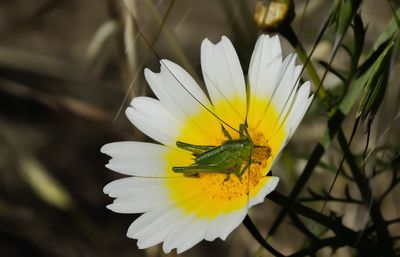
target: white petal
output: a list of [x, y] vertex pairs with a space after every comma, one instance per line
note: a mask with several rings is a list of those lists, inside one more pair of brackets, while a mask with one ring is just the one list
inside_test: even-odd
[[151, 190], [154, 188], [158, 188], [162, 187], [164, 183], [163, 179], [150, 178], [134, 177], [128, 177], [113, 181], [108, 184], [104, 187], [103, 191], [111, 197], [115, 198], [131, 192], [135, 192], [140, 191], [146, 189]]
[[142, 237], [147, 232], [145, 231], [150, 230], [155, 226], [167, 221], [170, 221], [180, 216], [176, 213], [176, 209], [173, 208], [173, 203], [168, 202], [161, 205], [156, 208], [143, 214], [132, 223], [128, 229], [127, 234], [128, 237], [138, 239]]
[[224, 215], [220, 215], [219, 217], [215, 218], [209, 226], [209, 228], [205, 235], [205, 239], [209, 241], [212, 241], [219, 237], [223, 240], [225, 240], [228, 235], [236, 228], [239, 226], [244, 219], [247, 213], [247, 208], [243, 208], [235, 212]]
[[[144, 239], [149, 233], [157, 224], [165, 222], [170, 223], [180, 219], [184, 215], [180, 212], [177, 212], [176, 204], [180, 203], [173, 203], [167, 200], [155, 208], [147, 212], [142, 215], [132, 223], [128, 230], [128, 237], [135, 238], [139, 239], [140, 238]], [[192, 200], [199, 192], [188, 192], [186, 195], [181, 197], [180, 201], [183, 202]], [[170, 178], [173, 179], [177, 179], [180, 183], [185, 183], [186, 178]], [[179, 219], [177, 218], [179, 215]]]
[[[200, 218], [193, 214], [185, 214], [177, 224], [174, 227], [166, 237], [164, 241], [163, 249], [167, 253], [176, 247], [178, 254], [190, 248], [199, 242], [203, 239], [210, 223], [211, 222], [203, 218]], [[209, 205], [207, 201], [200, 201], [196, 200], [199, 196], [198, 194], [194, 194], [195, 197], [190, 197], [192, 198], [186, 200], [197, 202], [196, 208], [191, 210], [194, 213], [201, 210], [205, 208], [209, 208]]]
[[[300, 66], [296, 68], [295, 63], [296, 55], [290, 54], [284, 61], [280, 67], [280, 69], [276, 78], [277, 80], [272, 91], [271, 95], [267, 96], [266, 99], [265, 106], [261, 112], [258, 123], [256, 124], [260, 124], [264, 119], [270, 119], [270, 117], [264, 117], [268, 109], [274, 107], [275, 111], [279, 114], [285, 109], [285, 112], [288, 112], [286, 108], [288, 103], [288, 100], [292, 100], [295, 92], [293, 88], [297, 85], [295, 77], [296, 73], [300, 73]], [[267, 121], [273, 124], [277, 124], [279, 122], [276, 120], [269, 120]], [[278, 118], [282, 117], [278, 114]], [[255, 110], [258, 112], [261, 110]], [[259, 96], [256, 97], [259, 98]]]
[[289, 137], [288, 135], [289, 140], [292, 135], [293, 135], [299, 124], [303, 118], [305, 113], [308, 109], [312, 101], [313, 97], [313, 95], [309, 97], [310, 91], [310, 86], [309, 82], [305, 82], [299, 89], [296, 95], [295, 101], [285, 122], [286, 127], [289, 132]]
[[289, 110], [292, 105], [292, 102], [296, 94], [296, 90], [297, 88], [302, 66], [294, 66], [295, 58], [293, 58], [293, 61], [286, 71], [283, 78], [279, 84], [276, 92], [272, 99], [274, 103], [277, 113], [279, 113], [279, 121], [276, 122], [279, 123], [284, 119]]
[[259, 191], [257, 195], [251, 198], [249, 203], [249, 207], [251, 207], [259, 203], [263, 202], [266, 195], [267, 195], [275, 189], [279, 181], [279, 178], [274, 176], [272, 177], [270, 177], [266, 185]]
[[133, 195], [127, 196], [123, 198], [122, 197], [118, 198], [111, 204], [107, 205], [107, 208], [117, 213], [127, 213], [125, 214], [142, 213], [151, 210], [163, 203], [168, 199], [158, 192], [153, 192], [152, 194], [148, 194], [144, 197], [143, 195]]
[[292, 102], [288, 108], [286, 115], [282, 115], [279, 122], [274, 125], [274, 131], [271, 135], [276, 135], [277, 130], [284, 129], [286, 132], [286, 136], [283, 140], [279, 147], [279, 151], [276, 151], [276, 155], [273, 159], [271, 164], [269, 165], [269, 169], [273, 167], [274, 163], [278, 161], [281, 155], [283, 148], [285, 147], [297, 128], [309, 106], [312, 102], [313, 96], [309, 97], [310, 91], [310, 83], [307, 81], [298, 89]]
[[305, 103], [301, 112], [298, 113], [297, 118], [294, 118], [292, 122], [292, 124], [290, 130], [290, 136], [293, 136], [297, 128], [304, 116], [309, 107], [312, 102], [313, 96], [311, 96]]
[[145, 134], [155, 140], [161, 143], [166, 145], [175, 146], [175, 140], [181, 126], [177, 119], [172, 116], [170, 112], [157, 100], [152, 98], [146, 97], [137, 97], [132, 100], [131, 105], [133, 107], [127, 107], [126, 114], [128, 118], [132, 123], [134, 125]]
[[[168, 148], [162, 145], [142, 142], [116, 142], [114, 143], [107, 144], [102, 147], [101, 152], [107, 154], [112, 157], [106, 167], [112, 170], [123, 174], [135, 176], [158, 177], [166, 175], [166, 162], [163, 156], [168, 152]], [[172, 171], [169, 175], [173, 176]]]
[[146, 237], [145, 236], [138, 238], [138, 240], [137, 244], [139, 249], [144, 249], [155, 245], [160, 243], [164, 241], [165, 238], [170, 231], [174, 226], [177, 221], [176, 219], [174, 222], [168, 221], [159, 225], [158, 227], [153, 227], [153, 230], [150, 230], [150, 231]]
[[210, 222], [203, 219], [204, 220], [197, 220], [192, 223], [187, 227], [185, 229], [179, 236], [176, 243], [177, 247], [176, 246], [178, 255], [179, 254], [189, 249], [198, 243], [203, 239], [208, 228]]
[[160, 61], [161, 65], [160, 73], [155, 73], [145, 68], [145, 77], [151, 88], [161, 102], [179, 121], [184, 122], [194, 114], [198, 113], [203, 108], [200, 103], [206, 106], [210, 106], [210, 103], [205, 94], [191, 76], [182, 68], [178, 65], [165, 59]]
[[[159, 213], [160, 216], [153, 220], [149, 221], [145, 227], [135, 232], [135, 226], [132, 224], [128, 231], [128, 237], [134, 238], [138, 239], [138, 247], [142, 249], [142, 248], [146, 248], [159, 243], [163, 242], [165, 238], [170, 231], [181, 218], [182, 220], [182, 214], [177, 209], [171, 208], [165, 211], [165, 208], [163, 213]], [[154, 210], [157, 212], [159, 210]]]
[[[207, 39], [203, 40], [201, 47], [201, 63], [204, 80], [206, 84], [209, 95], [214, 105], [221, 101], [225, 102], [231, 109], [231, 111], [238, 115], [243, 121], [246, 111], [246, 94], [244, 77], [237, 54], [232, 44], [224, 35], [220, 42], [214, 45]], [[242, 106], [232, 106], [229, 102], [234, 96], [244, 100]]]
[[131, 177], [118, 180], [110, 183], [104, 188], [104, 192], [108, 194], [112, 197], [116, 197], [113, 203], [106, 207], [113, 211], [120, 213], [140, 213], [148, 211], [167, 201], [167, 193], [161, 179], [155, 179]]
[[249, 79], [251, 98], [256, 96], [261, 97], [267, 97], [271, 96], [274, 89], [276, 85], [276, 79], [278, 75], [280, 67], [282, 63], [282, 57], [280, 41], [278, 36], [274, 36], [270, 38], [268, 35], [261, 35], [258, 39], [255, 46], [250, 62], [248, 75]]
[[171, 231], [169, 232], [164, 241], [163, 245], [163, 249], [165, 253], [169, 253], [172, 249], [177, 248], [176, 242], [176, 238], [178, 238], [180, 234], [184, 233], [185, 232], [187, 227], [192, 223], [195, 221], [195, 217], [192, 215], [188, 216], [186, 216], [181, 218], [175, 225]]

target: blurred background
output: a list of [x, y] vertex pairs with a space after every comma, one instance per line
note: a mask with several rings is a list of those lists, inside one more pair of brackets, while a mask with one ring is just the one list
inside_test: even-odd
[[[125, 237], [128, 226], [136, 217], [132, 215], [115, 214], [104, 207], [113, 200], [103, 194], [102, 189], [105, 184], [121, 176], [104, 168], [109, 158], [98, 151], [105, 143], [123, 140], [147, 140], [145, 136], [135, 129], [125, 117], [124, 110], [134, 96], [152, 95], [143, 77], [144, 66], [159, 71], [158, 60], [137, 33], [138, 26], [158, 55], [182, 65], [201, 82], [200, 53], [200, 42], [207, 37], [215, 43], [224, 34], [233, 41], [246, 72], [255, 40], [260, 32], [252, 18], [257, 1], [221, 0], [217, 1], [131, 0], [0, 0], [0, 256], [165, 256], [159, 246], [139, 251], [135, 241]], [[278, 190], [284, 194], [290, 192], [310, 153], [323, 134], [328, 113], [314, 105], [286, 150], [274, 172], [282, 178]], [[203, 242], [183, 254], [183, 256], [271, 256], [262, 250], [245, 227], [241, 226], [228, 237], [227, 241]], [[305, 1], [294, 1], [296, 14], [292, 26], [305, 48], [309, 52], [334, 1], [317, 0]], [[377, 142], [381, 133], [390, 127], [392, 143], [399, 143], [399, 121], [395, 118], [399, 92], [399, 81], [391, 77], [387, 92], [371, 134], [371, 146]], [[360, 11], [364, 24], [369, 24], [364, 45], [371, 47], [392, 18], [392, 11], [386, 1], [365, 0]], [[305, 237], [286, 220], [271, 240], [272, 244], [286, 255], [305, 246]], [[249, 212], [264, 235], [280, 209], [273, 202], [267, 201]], [[361, 209], [337, 203], [328, 205], [327, 209], [344, 215], [343, 223], [354, 228], [362, 228], [367, 223]], [[332, 38], [327, 34], [318, 45], [313, 56], [313, 61], [321, 59], [327, 61], [333, 47]], [[309, 182], [310, 188], [330, 187], [334, 173], [324, 173], [322, 168], [317, 168], [315, 175]], [[336, 167], [341, 158], [337, 143], [333, 144], [322, 159], [326, 165]], [[386, 204], [388, 218], [400, 216], [398, 191]], [[333, 63], [337, 68], [346, 67], [351, 60], [340, 50]], [[339, 79], [329, 73], [323, 86], [334, 91]], [[352, 147], [361, 151], [365, 143], [362, 128]], [[350, 256], [355, 253], [346, 248], [341, 248], [333, 254], [339, 256]], [[295, 51], [285, 39], [281, 38], [285, 54]], [[355, 119], [344, 122], [345, 131], [351, 131]], [[324, 249], [317, 256], [331, 256], [333, 249]], [[323, 75], [323, 66], [316, 65], [318, 74]], [[393, 69], [398, 73], [400, 68], [396, 62]], [[339, 178], [337, 188], [344, 187]]]

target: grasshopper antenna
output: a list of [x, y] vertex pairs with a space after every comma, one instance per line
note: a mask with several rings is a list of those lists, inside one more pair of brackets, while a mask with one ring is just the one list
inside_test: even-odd
[[[321, 40], [325, 32], [329, 25], [329, 23], [331, 19], [330, 17], [327, 17], [324, 22], [318, 35], [314, 43], [310, 53], [307, 57], [306, 61], [304, 63], [300, 73], [296, 81], [296, 83], [298, 83], [305, 69], [309, 63], [315, 51], [317, 46]], [[326, 68], [322, 78], [319, 82], [319, 84], [315, 93], [317, 95], [322, 86], [327, 74], [328, 68]], [[287, 35], [296, 37], [296, 35], [292, 32], [294, 31], [290, 31], [292, 35]], [[286, 100], [285, 105], [286, 107], [288, 100], [287, 102]], [[314, 102], [315, 98], [314, 98], [311, 104]], [[331, 57], [331, 61], [332, 63], [332, 59]]]
[[[310, 53], [307, 57], [307, 58], [303, 65], [299, 75], [295, 83], [296, 85], [300, 80], [301, 76], [309, 63], [315, 51], [317, 46], [329, 25], [330, 18], [328, 17], [326, 18], [324, 22], [318, 35], [314, 43]], [[274, 126], [275, 127], [278, 125], [277, 129], [274, 128], [274, 132], [271, 138], [278, 132], [284, 123], [284, 122], [287, 118], [289, 113], [289, 111], [287, 111], [284, 118], [283, 118], [281, 123], [279, 125], [278, 123], [282, 116], [283, 112], [280, 113], [278, 118]], [[286, 107], [292, 94], [295, 93], [296, 87], [293, 87], [284, 105], [283, 109], [284, 111]], [[315, 93], [317, 95], [319, 91], [322, 86], [324, 80], [326, 76], [327, 75], [325, 73], [323, 77], [322, 79], [319, 83], [318, 87]], [[265, 110], [264, 113], [266, 113], [270, 103], [268, 103], [268, 105]], [[290, 108], [289, 106], [289, 110], [293, 107], [293, 103], [292, 101]], [[272, 97], [271, 95], [271, 100], [275, 93], [275, 88]], [[312, 101], [311, 106], [315, 99], [315, 98]], [[290, 36], [294, 36], [292, 35], [287, 35]], [[325, 72], [326, 73], [327, 69]]]
[[[247, 196], [246, 209], [249, 210], [250, 208], [250, 192], [251, 166], [253, 152], [253, 148], [250, 153], [249, 160], [248, 159], [249, 164], [247, 173]], [[245, 129], [247, 130], [248, 126], [248, 116], [250, 104], [251, 95], [250, 92], [250, 86], [247, 85], [250, 83], [247, 83], [246, 90], [246, 112], [245, 116], [244, 125]], [[254, 144], [248, 132], [248, 130], [247, 133], [244, 133], [246, 137], [250, 137], [247, 139], [249, 140]], [[242, 130], [241, 133], [243, 133]]]
[[249, 85], [248, 84], [250, 83], [247, 83], [246, 86], [246, 109], [244, 125], [247, 127], [248, 127], [248, 117], [251, 97], [250, 98], [251, 94], [251, 89]]
[[142, 32], [135, 18], [132, 15], [132, 19], [134, 19], [138, 32], [140, 36], [143, 40], [150, 50], [156, 57], [160, 62], [180, 85], [194, 100], [198, 103], [208, 112], [222, 123], [231, 129], [239, 133], [241, 133], [240, 132], [215, 114], [211, 109], [206, 106], [191, 93], [179, 80], [172, 72], [167, 65], [166, 65], [147, 39]]

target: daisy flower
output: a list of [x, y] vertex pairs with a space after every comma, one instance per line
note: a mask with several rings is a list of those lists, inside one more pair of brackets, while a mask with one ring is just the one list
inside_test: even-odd
[[[137, 239], [138, 248], [145, 248], [162, 243], [165, 254], [176, 248], [178, 253], [185, 251], [204, 239], [210, 241], [220, 237], [223, 241], [243, 221], [249, 208], [263, 201], [266, 195], [276, 188], [279, 178], [269, 175], [269, 171], [302, 119], [311, 102], [309, 81], [298, 86], [301, 67], [295, 65], [296, 54], [291, 54], [283, 60], [279, 38], [275, 36], [261, 35], [257, 41], [251, 60], [248, 73], [247, 87], [238, 57], [232, 44], [225, 36], [216, 45], [205, 39], [201, 46], [201, 67], [209, 98], [204, 93], [194, 79], [180, 66], [168, 60], [161, 60], [160, 73], [155, 73], [145, 68], [145, 78], [158, 99], [146, 97], [135, 97], [125, 112], [128, 118], [140, 131], [159, 143], [137, 142], [117, 142], [104, 145], [100, 151], [112, 157], [106, 167], [112, 170], [130, 176], [112, 182], [105, 186], [104, 192], [116, 200], [106, 208], [119, 213], [144, 213], [129, 226], [127, 237]], [[193, 145], [220, 146], [228, 140], [226, 134], [230, 134], [234, 140], [240, 137], [238, 132], [241, 124], [246, 124], [249, 135], [255, 146], [252, 153], [250, 165], [240, 177], [228, 169], [214, 172], [199, 172], [194, 175], [174, 172], [173, 167], [192, 166], [196, 158], [195, 154], [177, 146], [178, 141]]]

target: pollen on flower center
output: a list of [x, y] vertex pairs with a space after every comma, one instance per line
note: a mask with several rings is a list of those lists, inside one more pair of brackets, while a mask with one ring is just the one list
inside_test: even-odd
[[[220, 172], [212, 173], [199, 173], [199, 178], [202, 184], [202, 190], [214, 199], [216, 198], [226, 200], [230, 200], [234, 198], [249, 195], [252, 189], [256, 187], [263, 176], [265, 176], [265, 169], [267, 166], [268, 160], [271, 156], [271, 149], [268, 144], [268, 142], [262, 134], [249, 129], [249, 132], [254, 144], [253, 150], [251, 158], [252, 162], [243, 175], [239, 177], [234, 173], [224, 173]], [[242, 166], [243, 167], [247, 164], [244, 162]]]

